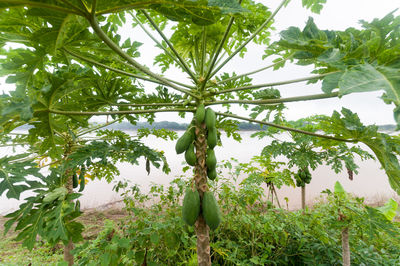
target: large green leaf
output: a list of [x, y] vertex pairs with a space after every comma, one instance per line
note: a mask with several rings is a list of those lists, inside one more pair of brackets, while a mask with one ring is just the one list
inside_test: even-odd
[[397, 210], [399, 205], [394, 199], [390, 198], [385, 204], [386, 205], [377, 208], [377, 210], [381, 212], [389, 221], [393, 221], [394, 218], [397, 214]]
[[0, 158], [0, 196], [7, 191], [6, 195], [8, 198], [12, 198], [19, 199], [22, 192], [37, 187], [32, 187], [28, 185], [26, 181], [30, 178], [35, 177], [42, 178], [36, 163], [32, 159], [26, 158], [30, 154], [23, 154], [14, 156]]
[[390, 135], [378, 132], [378, 128], [375, 126], [367, 126], [363, 125], [356, 114], [345, 108], [344, 107], [340, 113], [335, 111], [331, 117], [319, 117], [321, 125], [321, 129], [326, 132], [335, 136], [351, 140], [355, 142], [361, 142], [368, 146], [374, 153], [388, 177], [389, 182], [392, 188], [400, 195], [400, 166], [399, 162], [400, 150], [400, 138], [397, 136], [390, 136]]
[[[206, 25], [214, 23], [222, 14], [235, 14], [247, 11], [235, 0], [154, 0], [150, 1], [136, 0], [100, 0], [96, 2], [96, 14], [106, 14], [136, 9], [153, 9], [173, 20], [191, 22], [202, 25]], [[28, 1], [0, 0], [0, 8], [22, 7], [28, 5], [34, 8], [41, 8], [41, 12], [48, 12], [49, 15], [56, 13], [65, 14], [76, 14], [82, 16], [87, 16], [91, 8], [91, 3], [82, 4], [83, 2], [74, 0], [67, 3], [58, 1], [50, 0], [39, 1], [37, 0]]]
[[376, 68], [368, 64], [366, 64], [357, 66], [346, 71], [341, 77], [339, 83], [339, 91], [341, 95], [344, 95], [356, 92], [362, 92], [382, 90], [385, 91], [385, 99], [396, 104], [396, 106], [400, 104], [400, 69], [395, 69], [381, 66]]

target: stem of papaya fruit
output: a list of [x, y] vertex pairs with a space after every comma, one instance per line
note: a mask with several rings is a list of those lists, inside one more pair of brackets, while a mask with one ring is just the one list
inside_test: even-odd
[[[202, 125], [197, 125], [195, 129], [196, 139], [195, 137], [196, 157], [197, 161], [195, 167], [195, 176], [194, 176], [196, 187], [202, 200], [204, 192], [208, 191], [207, 180], [206, 153], [207, 149], [206, 134], [206, 130], [205, 123], [200, 124]], [[197, 238], [197, 248], [198, 266], [211, 266], [210, 244], [209, 229], [201, 213], [200, 214], [195, 225], [196, 232]]]

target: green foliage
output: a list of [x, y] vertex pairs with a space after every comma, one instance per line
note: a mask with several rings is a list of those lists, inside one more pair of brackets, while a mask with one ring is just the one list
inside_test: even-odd
[[392, 198], [387, 201], [384, 206], [377, 208], [389, 221], [393, 221], [394, 217], [396, 216], [396, 212], [398, 209], [400, 210], [398, 206], [400, 205], [395, 201]]
[[[279, 156], [285, 156], [288, 160], [287, 165], [289, 169], [297, 168], [297, 174], [294, 174], [297, 186], [304, 186], [311, 181], [311, 175], [308, 168], [315, 170], [320, 165], [325, 164], [330, 166], [337, 174], [345, 167], [348, 172], [357, 172], [358, 167], [354, 161], [354, 157], [357, 155], [363, 160], [374, 158], [367, 151], [363, 150], [360, 146], [350, 145], [340, 141], [322, 139], [296, 132], [290, 132], [291, 139], [287, 140], [283, 140], [275, 138], [269, 145], [264, 147], [261, 156], [268, 158], [270, 157], [275, 158]], [[308, 118], [296, 121], [286, 122], [287, 125], [309, 132], [316, 132], [320, 130], [325, 130], [324, 122], [321, 122], [321, 116]], [[268, 128], [268, 130], [255, 133], [251, 136], [261, 137], [269, 137], [278, 132], [276, 129]]]
[[0, 159], [0, 196], [7, 191], [6, 197], [9, 198], [20, 199], [21, 193], [27, 190], [35, 189], [41, 187], [41, 184], [35, 181], [31, 180], [27, 181], [26, 178], [28, 176], [34, 177], [41, 178], [43, 177], [38, 168], [36, 168], [37, 164], [33, 160], [32, 158], [29, 158], [29, 154], [20, 154], [13, 156], [6, 156]]
[[356, 114], [345, 108], [344, 107], [340, 113], [335, 111], [331, 117], [320, 117], [321, 128], [326, 132], [335, 136], [340, 136], [347, 139], [351, 139], [355, 142], [361, 142], [368, 146], [372, 150], [384, 169], [389, 179], [389, 183], [398, 194], [400, 190], [400, 182], [399, 178], [400, 170], [400, 166], [397, 157], [400, 151], [398, 148], [399, 140], [397, 136], [391, 136], [387, 134], [378, 132], [378, 127], [373, 125], [369, 126], [364, 126], [360, 121]]
[[302, 0], [302, 4], [304, 8], [305, 7], [309, 9], [311, 9], [312, 12], [319, 14], [323, 7], [323, 4], [325, 4], [327, 0]]
[[294, 173], [287, 168], [283, 168], [287, 163], [272, 160], [272, 156], [268, 154], [263, 154], [259, 156], [254, 156], [249, 163], [241, 163], [237, 166], [236, 170], [249, 175], [248, 179], [244, 180], [244, 183], [250, 180], [250, 182], [258, 183], [260, 185], [263, 183], [272, 184], [278, 188], [280, 188], [284, 185], [289, 186], [294, 186], [294, 183], [292, 177]]
[[322, 90], [327, 93], [337, 88], [340, 96], [355, 92], [384, 91], [383, 99], [387, 104], [394, 103], [396, 107], [394, 113], [396, 121], [399, 122], [398, 109], [400, 102], [398, 98], [400, 87], [398, 61], [400, 57], [398, 40], [399, 34], [400, 17], [394, 17], [393, 11], [381, 19], [375, 19], [371, 22], [361, 21], [363, 31], [352, 28], [342, 31], [319, 30], [311, 17], [302, 31], [296, 27], [291, 27], [281, 33], [281, 40], [276, 43], [276, 52], [283, 51], [287, 54], [287, 49], [294, 53], [294, 57], [300, 65], [314, 64], [316, 68], [313, 73], [333, 73], [323, 78]]
[[162, 169], [164, 172], [169, 173], [170, 169], [165, 157], [162, 151], [157, 151], [146, 146], [140, 141], [126, 133], [120, 131], [110, 130], [103, 130], [98, 132], [99, 140], [89, 141], [77, 149], [67, 157], [69, 160], [67, 166], [73, 168], [83, 166], [90, 167], [93, 178], [97, 177], [99, 179], [105, 178], [109, 183], [113, 180], [115, 176], [119, 174], [119, 170], [115, 167], [116, 162], [127, 162], [133, 165], [138, 164], [138, 160], [140, 157], [144, 157], [150, 161], [152, 165], [158, 168], [163, 164]]
[[[263, 193], [258, 193], [259, 184], [250, 180], [238, 186], [234, 184], [235, 176], [229, 176], [225, 180], [221, 180], [216, 191], [224, 219], [216, 231], [210, 233], [212, 261], [215, 265], [331, 265], [341, 264], [340, 231], [337, 227], [337, 209], [332, 204], [337, 196], [333, 193], [328, 196], [328, 202], [317, 203], [312, 210], [288, 212], [281, 209], [269, 209], [262, 197]], [[192, 260], [195, 255], [195, 238], [193, 228], [185, 226], [180, 218], [179, 200], [187, 184], [177, 178], [168, 189], [158, 185], [151, 188], [152, 196], [141, 194], [135, 187], [125, 192], [127, 208], [134, 216], [128, 217], [118, 225], [114, 223], [107, 223], [106, 227], [96, 240], [78, 246], [74, 252], [78, 260], [78, 265], [91, 265], [106, 258], [108, 265], [129, 264], [142, 264], [146, 258], [147, 264], [178, 265], [193, 265]], [[374, 265], [396, 265], [399, 261], [400, 243], [398, 237], [400, 226], [399, 222], [390, 222], [381, 214], [373, 208], [362, 205], [362, 199], [349, 198], [341, 200], [353, 215], [350, 233], [350, 244], [352, 255], [352, 263]], [[155, 203], [150, 207], [146, 207], [141, 204], [152, 198]]]

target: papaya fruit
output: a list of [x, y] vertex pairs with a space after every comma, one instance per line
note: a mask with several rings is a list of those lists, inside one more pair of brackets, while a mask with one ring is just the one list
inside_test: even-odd
[[211, 230], [215, 230], [219, 225], [221, 221], [221, 213], [217, 202], [212, 192], [210, 191], [206, 191], [203, 196], [202, 203], [202, 213], [207, 225], [209, 226]]
[[215, 169], [217, 161], [216, 160], [215, 154], [213, 149], [207, 149], [206, 161], [206, 165], [209, 170]]
[[217, 145], [217, 131], [215, 127], [208, 129], [207, 138], [207, 143], [209, 148], [212, 149]]
[[75, 172], [72, 177], [73, 188], [77, 188], [78, 184], [78, 178]]
[[78, 199], [75, 204], [75, 210], [76, 212], [80, 212], [80, 202]]
[[149, 175], [151, 170], [150, 166], [150, 162], [149, 158], [146, 158], [146, 163], [145, 168], [148, 175]]
[[175, 144], [175, 149], [177, 154], [180, 154], [186, 151], [191, 143], [192, 143], [194, 139], [194, 135], [192, 131], [191, 133], [192, 130], [188, 130], [178, 139], [176, 145]]
[[85, 174], [86, 172], [85, 167], [82, 167], [80, 173], [79, 177], [79, 181], [80, 185], [79, 192], [82, 192], [84, 190], [85, 186]]
[[207, 108], [205, 112], [205, 121], [207, 129], [211, 129], [211, 128], [215, 127], [216, 122], [216, 118], [215, 113], [211, 108]]
[[312, 176], [308, 168], [306, 168], [305, 171], [305, 183], [309, 184], [311, 182]]
[[196, 155], [194, 149], [194, 145], [195, 144], [191, 143], [185, 153], [185, 159], [188, 164], [192, 166], [194, 166], [197, 160], [196, 159]]
[[194, 225], [199, 215], [200, 211], [200, 198], [199, 194], [197, 190], [193, 191], [190, 187], [186, 189], [185, 195], [183, 200], [182, 211], [182, 217], [184, 222], [189, 225], [192, 226]]
[[205, 118], [205, 108], [204, 104], [200, 104], [197, 108], [195, 113], [195, 117], [198, 124], [199, 122], [199, 124], [203, 122]]
[[207, 171], [207, 175], [210, 180], [215, 180], [216, 176], [217, 178], [217, 173], [215, 168], [213, 169], [211, 169]]

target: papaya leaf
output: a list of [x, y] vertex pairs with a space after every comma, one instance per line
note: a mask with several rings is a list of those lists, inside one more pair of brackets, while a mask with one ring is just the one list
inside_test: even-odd
[[[43, 178], [42, 174], [39, 172], [39, 168], [35, 167], [38, 165], [31, 159], [25, 159], [30, 154], [23, 154], [15, 156], [7, 156], [0, 159], [0, 196], [7, 190], [6, 196], [9, 198], [19, 199], [22, 192], [23, 192], [32, 188], [26, 183], [27, 177], [31, 176], [32, 177]], [[31, 183], [31, 185], [36, 185], [38, 184]]]
[[302, 0], [302, 5], [308, 9], [309, 9], [313, 12], [319, 14], [323, 7], [323, 4], [325, 4], [327, 0]]
[[343, 187], [339, 181], [336, 181], [334, 187], [334, 193], [340, 196], [341, 197], [342, 197], [346, 198], [347, 196], [346, 192]]
[[396, 215], [397, 214], [396, 212], [398, 208], [398, 203], [394, 200], [391, 197], [385, 204], [384, 206], [380, 207], [377, 208], [377, 210], [381, 212], [389, 221], [392, 221]]
[[335, 111], [331, 117], [319, 117], [321, 129], [325, 132], [335, 136], [351, 140], [355, 142], [361, 142], [368, 146], [374, 153], [388, 177], [389, 182], [394, 191], [400, 194], [400, 166], [398, 158], [400, 155], [400, 140], [398, 136], [391, 136], [387, 134], [378, 132], [378, 127], [373, 125], [367, 126], [363, 125], [359, 119], [358, 115], [343, 107], [341, 114]]
[[341, 95], [344, 95], [355, 92], [363, 92], [381, 90], [385, 90], [385, 100], [392, 102], [399, 106], [400, 102], [400, 70], [386, 67], [380, 67], [376, 68], [368, 64], [359, 65], [346, 71], [340, 79], [339, 84], [339, 91]]

